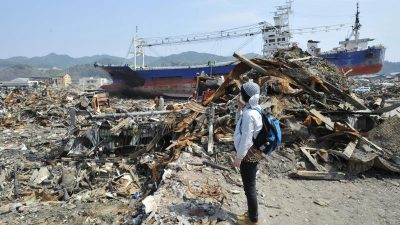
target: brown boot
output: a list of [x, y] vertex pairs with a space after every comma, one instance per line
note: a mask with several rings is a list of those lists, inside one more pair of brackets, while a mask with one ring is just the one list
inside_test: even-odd
[[245, 214], [240, 215], [236, 215], [236, 220], [239, 221], [245, 221], [248, 217], [248, 212], [243, 213]]
[[243, 221], [239, 221], [238, 219], [238, 225], [259, 225], [259, 223], [257, 222], [253, 222], [248, 218], [250, 217], [245, 217], [247, 218]]

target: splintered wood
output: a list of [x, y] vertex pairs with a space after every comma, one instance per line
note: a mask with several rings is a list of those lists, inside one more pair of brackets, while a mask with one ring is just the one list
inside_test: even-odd
[[303, 147], [300, 148], [303, 153], [308, 159], [313, 166], [319, 171], [326, 171], [326, 169], [322, 166], [319, 164], [318, 163], [311, 155], [308, 151], [307, 148]]
[[206, 183], [204, 183], [200, 189], [192, 187], [191, 183], [189, 181], [188, 187], [188, 191], [193, 195], [198, 198], [207, 199], [207, 198], [211, 198], [216, 200], [221, 203], [221, 206], [226, 198], [227, 199], [226, 195], [225, 195], [223, 187], [221, 185], [219, 180], [217, 178], [216, 184], [210, 184], [209, 178], [208, 177]]

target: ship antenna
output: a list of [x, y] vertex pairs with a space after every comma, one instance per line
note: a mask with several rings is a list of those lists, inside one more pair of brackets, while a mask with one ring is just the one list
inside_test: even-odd
[[138, 32], [138, 26], [136, 26], [135, 29], [135, 34], [133, 40], [134, 56], [134, 68], [136, 71], [137, 67], [137, 48], [136, 50], [137, 46]]
[[360, 13], [359, 10], [359, 4], [357, 1], [357, 9], [356, 16], [355, 25], [353, 26], [354, 36], [355, 34], [355, 39], [358, 40], [359, 38], [359, 31], [362, 25], [361, 24], [359, 18]]

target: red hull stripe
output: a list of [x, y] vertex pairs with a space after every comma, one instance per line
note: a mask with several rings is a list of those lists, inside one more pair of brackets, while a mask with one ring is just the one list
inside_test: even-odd
[[352, 70], [351, 72], [346, 75], [351, 76], [358, 75], [375, 74], [377, 73], [382, 69], [383, 65], [384, 64], [377, 64], [373, 65], [367, 65], [363, 66], [347, 67], [339, 68], [339, 69], [344, 75], [347, 71]]

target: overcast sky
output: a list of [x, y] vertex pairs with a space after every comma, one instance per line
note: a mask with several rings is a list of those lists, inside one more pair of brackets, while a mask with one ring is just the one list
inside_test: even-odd
[[[136, 25], [139, 27], [139, 34], [144, 37], [165, 36], [221, 30], [256, 23], [262, 21], [272, 22], [272, 12], [275, 6], [282, 4], [284, 0], [152, 0], [145, 1], [121, 0], [1, 0], [0, 9], [0, 58], [7, 58], [15, 56], [42, 56], [50, 53], [65, 54], [76, 57], [104, 54], [125, 57]], [[375, 38], [374, 44], [382, 44], [387, 47], [386, 59], [390, 61], [400, 61], [400, 46], [398, 40], [400, 36], [400, 31], [397, 24], [400, 20], [400, 0], [359, 0], [361, 12], [361, 37]], [[309, 27], [354, 22], [354, 17], [357, 0], [295, 0], [293, 6], [293, 13], [291, 17], [291, 28]], [[186, 51], [196, 51], [224, 55], [231, 55], [233, 51], [238, 50], [243, 53], [252, 52], [261, 53], [261, 35], [251, 41], [247, 39], [214, 42], [202, 44], [161, 47], [147, 50], [147, 54], [157, 56]], [[334, 47], [349, 34], [350, 28], [340, 31], [298, 35], [294, 35], [294, 40], [304, 47], [308, 39], [321, 41], [320, 45], [324, 51]], [[238, 48], [248, 42], [245, 48]]]

